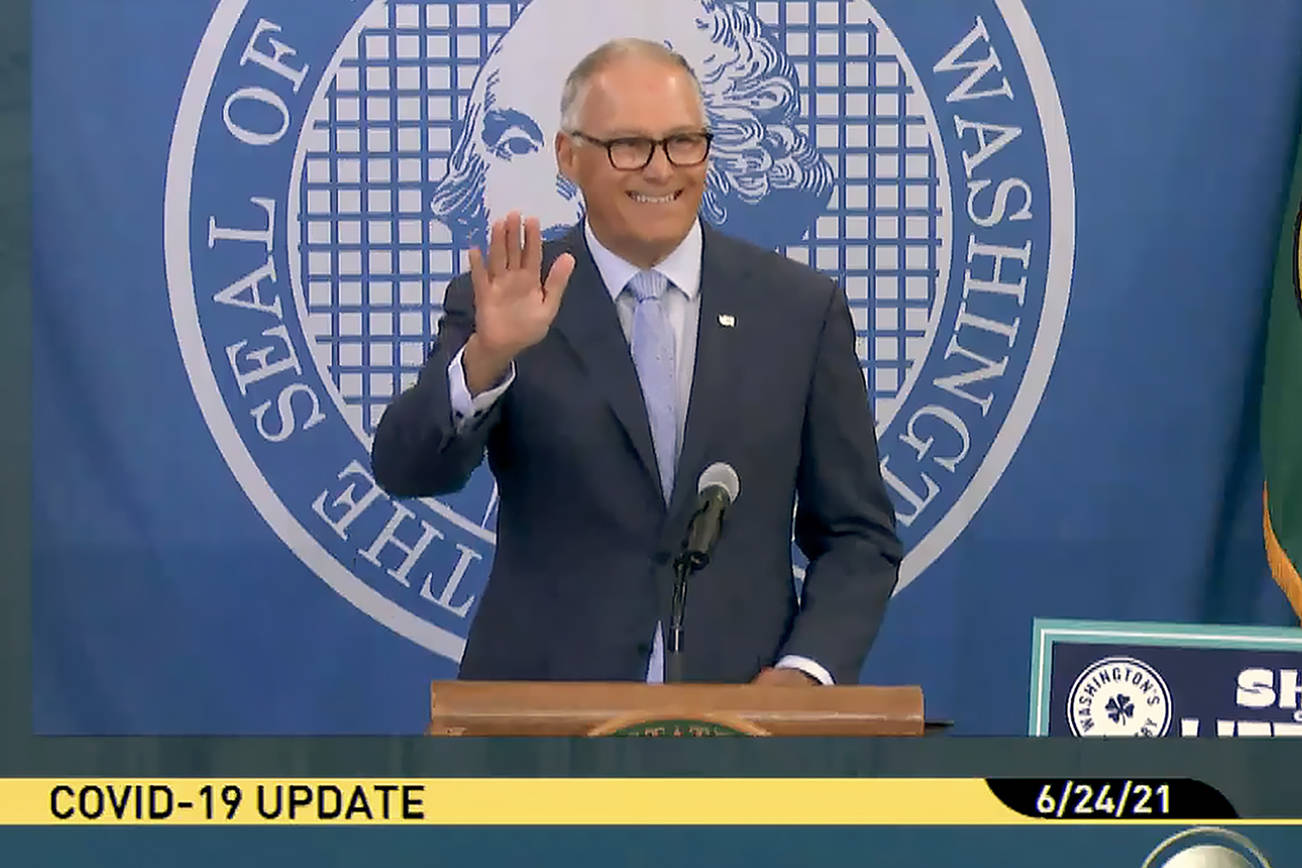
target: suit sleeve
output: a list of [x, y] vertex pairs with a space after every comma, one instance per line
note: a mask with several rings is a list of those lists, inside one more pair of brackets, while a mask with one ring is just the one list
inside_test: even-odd
[[825, 314], [806, 406], [797, 486], [796, 541], [809, 560], [799, 613], [783, 652], [815, 660], [828, 670], [837, 683], [857, 683], [860, 668], [876, 635], [897, 580], [903, 550], [895, 530], [895, 514], [880, 473], [874, 421], [861, 368], [855, 350], [853, 321], [843, 292], [833, 285]]
[[444, 311], [432, 352], [428, 355], [416, 382], [395, 398], [385, 410], [376, 429], [371, 454], [372, 471], [379, 486], [389, 494], [400, 497], [441, 495], [461, 489], [482, 460], [488, 439], [503, 410], [500, 399], [471, 424], [456, 425], [449, 384], [449, 366], [474, 329], [473, 289], [468, 276], [463, 274], [449, 284], [445, 294]]

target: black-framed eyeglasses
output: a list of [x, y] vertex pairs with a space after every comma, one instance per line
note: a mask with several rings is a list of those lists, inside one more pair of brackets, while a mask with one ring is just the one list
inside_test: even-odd
[[622, 171], [637, 171], [645, 168], [650, 162], [657, 147], [663, 150], [669, 162], [676, 167], [691, 167], [703, 163], [708, 157], [713, 135], [710, 131], [697, 131], [676, 133], [663, 139], [654, 139], [647, 137], [621, 137], [610, 139], [601, 139], [576, 131], [569, 131], [571, 136], [605, 148], [612, 167]]

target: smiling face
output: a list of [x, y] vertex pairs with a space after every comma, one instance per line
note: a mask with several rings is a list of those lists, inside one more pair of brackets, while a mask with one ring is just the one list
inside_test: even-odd
[[[582, 190], [590, 226], [603, 245], [633, 264], [646, 268], [662, 260], [684, 239], [695, 220], [705, 188], [708, 160], [694, 166], [672, 165], [662, 148], [656, 148], [649, 163], [640, 170], [615, 169], [604, 146], [563, 132], [556, 136], [556, 158], [562, 174]], [[618, 57], [595, 72], [581, 93], [576, 127], [585, 137], [606, 140], [627, 137], [644, 137], [659, 140], [678, 133], [695, 133], [705, 130], [705, 120], [696, 86], [685, 70], [659, 59], [634, 54]]]

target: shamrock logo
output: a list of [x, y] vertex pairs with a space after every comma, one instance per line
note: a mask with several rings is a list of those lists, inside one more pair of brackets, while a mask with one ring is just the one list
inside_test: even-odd
[[1133, 717], [1135, 710], [1133, 702], [1125, 694], [1120, 694], [1111, 698], [1106, 705], [1106, 710], [1110, 719], [1116, 724]]

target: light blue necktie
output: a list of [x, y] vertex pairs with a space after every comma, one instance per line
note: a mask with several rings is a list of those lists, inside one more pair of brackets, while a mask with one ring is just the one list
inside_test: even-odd
[[[636, 299], [631, 342], [632, 355], [646, 406], [664, 499], [668, 503], [672, 494], [678, 452], [677, 433], [676, 341], [662, 298], [667, 286], [667, 279], [656, 271], [641, 271], [630, 280], [628, 287]], [[648, 681], [654, 683], [662, 682], [664, 666], [663, 631], [658, 624], [648, 669]]]
[[664, 498], [667, 504], [672, 493], [677, 454], [676, 340], [662, 299], [668, 280], [656, 271], [641, 271], [630, 280], [628, 287], [636, 299], [631, 342], [632, 353], [647, 411]]

